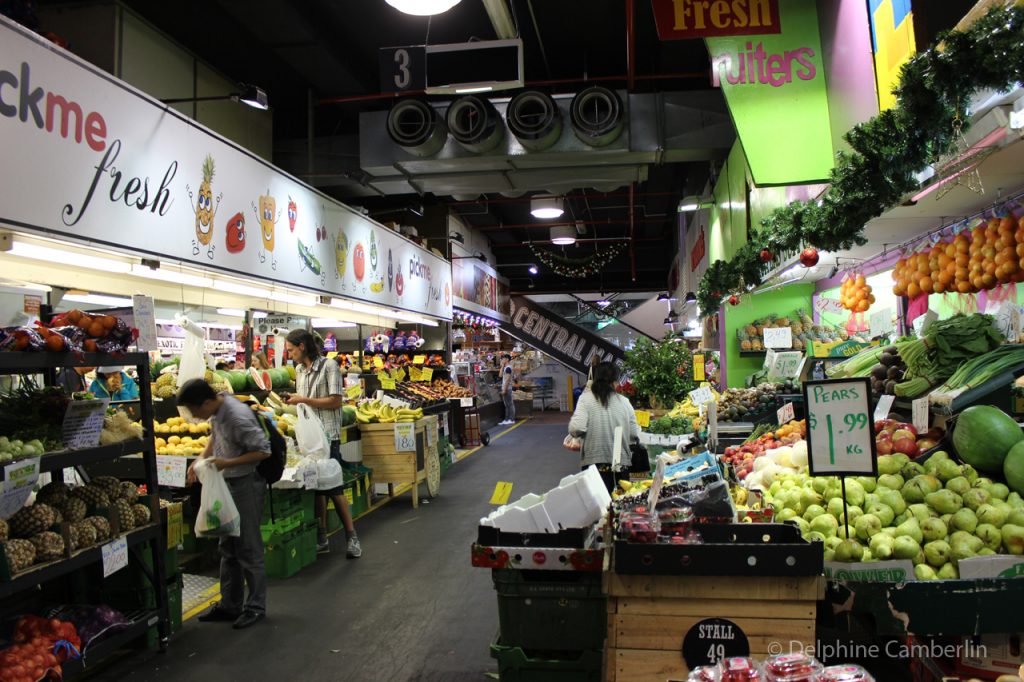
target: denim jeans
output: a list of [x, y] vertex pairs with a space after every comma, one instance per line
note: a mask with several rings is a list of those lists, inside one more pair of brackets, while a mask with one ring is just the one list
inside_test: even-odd
[[[244, 610], [262, 614], [266, 612], [266, 591], [267, 587], [264, 563], [264, 549], [260, 528], [266, 484], [262, 477], [255, 473], [244, 476], [225, 479], [239, 513], [241, 524], [239, 537], [222, 537], [218, 543], [221, 556], [220, 571], [221, 609], [233, 613], [240, 613]], [[248, 598], [245, 597], [245, 585], [248, 585]]]
[[515, 409], [513, 397], [513, 392], [510, 390], [502, 394], [505, 412], [505, 421], [515, 421]]

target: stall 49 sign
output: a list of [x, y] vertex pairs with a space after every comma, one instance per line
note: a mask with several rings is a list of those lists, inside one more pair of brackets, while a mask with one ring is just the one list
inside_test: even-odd
[[727, 658], [749, 656], [750, 650], [748, 638], [740, 627], [732, 621], [721, 618], [710, 618], [699, 621], [688, 630], [683, 640], [682, 653], [687, 665], [690, 669], [700, 666], [714, 665]]

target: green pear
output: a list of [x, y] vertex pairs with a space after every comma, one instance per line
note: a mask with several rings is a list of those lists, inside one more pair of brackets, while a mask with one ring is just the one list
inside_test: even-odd
[[936, 475], [938, 470], [939, 464], [943, 461], [949, 460], [949, 455], [943, 451], [940, 451], [935, 453], [922, 464], [926, 474]]
[[818, 504], [812, 504], [805, 508], [803, 515], [803, 518], [809, 522], [821, 515], [827, 513], [824, 507]]
[[1006, 523], [1018, 526], [1024, 526], [1024, 508], [1014, 508], [1009, 514], [1007, 518]]
[[1013, 524], [1004, 524], [1001, 530], [1002, 539], [1004, 548], [1008, 554], [1017, 555], [1024, 555], [1024, 526]]
[[982, 549], [978, 551], [977, 556], [985, 556], [994, 555], [998, 553], [998, 552], [987, 547], [983, 547]]
[[800, 495], [802, 506], [805, 511], [808, 506], [815, 505], [822, 505], [825, 499], [818, 493], [811, 489], [800, 487]]
[[880, 519], [883, 528], [891, 525], [895, 515], [890, 507], [881, 503], [870, 505], [869, 506], [866, 513], [872, 514]]
[[829, 499], [826, 508], [828, 513], [835, 517], [837, 520], [841, 518], [844, 512], [844, 503], [841, 497], [834, 497], [836, 498]]
[[865, 495], [864, 505], [862, 506], [866, 509], [871, 506], [880, 502], [880, 498], [878, 494], [873, 492]]
[[963, 500], [962, 496], [950, 490], [942, 490], [930, 493], [925, 496], [926, 504], [940, 514], [948, 513], [953, 514], [960, 510], [963, 505]]
[[952, 550], [951, 557], [954, 561], [958, 561], [970, 558], [976, 556], [978, 551], [985, 546], [982, 540], [974, 535], [964, 534], [958, 537], [954, 537], [956, 533], [951, 537], [950, 544]]
[[[893, 455], [883, 455], [878, 457], [877, 463], [879, 475], [891, 475], [896, 474], [900, 471], [901, 465]], [[879, 478], [879, 484], [881, 484], [881, 478]]]
[[864, 514], [862, 507], [851, 505], [846, 508], [844, 515], [839, 520], [841, 524], [845, 523], [849, 525], [853, 526], [858, 518]]
[[896, 515], [893, 521], [893, 525], [897, 527], [903, 523], [908, 519], [914, 517], [910, 514], [909, 510], [905, 510], [903, 513]]
[[1004, 513], [1008, 516], [1015, 508], [1011, 505], [1005, 501], [1000, 499], [992, 498], [989, 503], [994, 507]]
[[979, 477], [979, 473], [977, 471], [973, 466], [969, 464], [965, 464], [963, 467], [963, 474], [968, 480], [973, 485]]
[[935, 568], [939, 568], [950, 560], [951, 548], [948, 542], [944, 540], [936, 540], [925, 544], [923, 548], [927, 563]]
[[974, 487], [962, 495], [964, 506], [972, 510], [975, 510], [982, 505], [988, 503], [991, 497], [988, 491], [978, 487]]
[[897, 473], [891, 473], [878, 476], [878, 483], [875, 490], [877, 491], [878, 487], [883, 487], [892, 490], [900, 490], [904, 484], [904, 478]]
[[959, 579], [959, 573], [958, 568], [953, 562], [948, 562], [941, 567], [937, 574], [939, 580], [950, 580]]
[[950, 527], [955, 530], [973, 533], [978, 524], [978, 520], [974, 511], [965, 507], [955, 513], [952, 517]]
[[795, 517], [788, 522], [794, 524], [800, 529], [801, 536], [806, 535], [809, 531], [809, 523], [804, 519], [800, 517]]
[[824, 494], [829, 482], [829, 477], [815, 477], [811, 479], [811, 483], [813, 490], [819, 494]]
[[920, 523], [929, 518], [937, 518], [938, 514], [925, 503], [916, 503], [918, 504], [909, 505], [907, 511], [910, 515], [917, 519], [919, 523]]
[[855, 529], [851, 526], [840, 523], [838, 531], [838, 536], [842, 539], [856, 539], [856, 534]]
[[882, 529], [882, 534], [885, 534], [892, 538], [895, 538], [897, 533], [897, 528], [894, 526], [890, 526]]
[[1024, 508], [1024, 500], [1018, 492], [1014, 491], [1009, 494], [1006, 500], [1009, 504], [1015, 508]]
[[848, 539], [842, 541], [837, 547], [835, 551], [835, 560], [842, 562], [860, 562], [863, 556], [863, 547], [856, 539]]
[[916, 462], [910, 461], [901, 468], [900, 473], [905, 480], [910, 480], [916, 476], [925, 474], [926, 472], [924, 466]]
[[980, 523], [975, 530], [975, 535], [983, 542], [985, 546], [993, 550], [998, 550], [1002, 544], [1002, 535], [998, 527], [990, 523]]
[[991, 496], [1000, 500], [1007, 500], [1010, 491], [1007, 485], [997, 482], [990, 485], [987, 489]]
[[884, 533], [879, 533], [870, 539], [869, 548], [873, 555], [880, 560], [886, 560], [892, 557], [894, 545], [894, 538]]
[[879, 495], [881, 502], [891, 508], [896, 516], [906, 511], [907, 502], [906, 502], [897, 490], [888, 490]]
[[915, 556], [911, 559], [912, 563], [916, 566], [916, 565], [925, 564], [927, 563], [925, 555], [923, 549]]
[[781, 481], [775, 480], [770, 485], [768, 491], [770, 495], [774, 497], [779, 494], [782, 490], [782, 485]]
[[795, 518], [797, 518], [798, 514], [793, 508], [786, 507], [779, 511], [775, 515], [775, 520], [778, 522], [786, 521]]
[[825, 544], [826, 548], [834, 550], [842, 540], [838, 535], [834, 535], [826, 538]]
[[905, 483], [901, 491], [908, 504], [923, 502], [927, 494], [936, 492], [942, 489], [942, 482], [937, 478], [926, 474], [916, 476]]
[[963, 476], [958, 476], [946, 481], [945, 488], [962, 496], [971, 488], [970, 482]]
[[803, 537], [809, 542], [820, 542], [824, 544], [826, 540], [825, 536], [819, 532], [815, 531], [810, 531]]
[[924, 541], [928, 542], [940, 540], [944, 540], [948, 534], [948, 527], [941, 519], [935, 518], [930, 518], [920, 523]]
[[810, 530], [816, 532], [821, 533], [824, 537], [829, 538], [836, 537], [839, 525], [836, 517], [826, 513], [809, 520]]
[[863, 555], [860, 562], [867, 563], [876, 561], [876, 559], [870, 550], [871, 549], [864, 549]]
[[856, 519], [854, 526], [858, 540], [867, 541], [875, 535], [881, 532], [882, 526], [880, 519], [875, 514], [864, 514]]
[[853, 506], [862, 507], [864, 503], [864, 498], [867, 493], [861, 484], [854, 479], [846, 480], [846, 500], [848, 504]]
[[988, 477], [978, 477], [976, 480], [972, 481], [972, 486], [976, 488], [988, 489], [993, 483], [992, 479]]
[[990, 524], [998, 528], [1002, 527], [1006, 522], [1008, 516], [1007, 512], [991, 504], [982, 504], [976, 511], [976, 515], [980, 524]]
[[838, 481], [829, 483], [823, 495], [826, 500], [831, 501], [832, 499], [841, 498], [842, 494], [841, 486]]
[[860, 484], [866, 493], [873, 493], [877, 485], [877, 479], [869, 476], [855, 477], [853, 480]]
[[901, 453], [894, 453], [891, 455], [894, 461], [898, 463], [898, 468], [901, 469], [905, 466], [910, 462], [910, 458], [908, 455]]
[[897, 527], [897, 538], [903, 536], [908, 536], [914, 538], [919, 545], [923, 539], [923, 533], [916, 518], [911, 517]]
[[825, 562], [829, 562], [834, 561], [835, 551], [831, 549], [826, 548], [823, 553]]
[[926, 563], [922, 563], [915, 565], [914, 570], [917, 580], [922, 581], [930, 581], [937, 580], [938, 577], [934, 569]]
[[905, 535], [895, 538], [893, 545], [893, 552], [892, 556], [897, 559], [913, 560], [922, 551], [918, 542], [912, 537]]
[[953, 514], [943, 514], [938, 518], [949, 528]]
[[961, 477], [963, 472], [961, 465], [952, 460], [944, 460], [939, 464], [935, 475], [944, 483], [957, 477]]

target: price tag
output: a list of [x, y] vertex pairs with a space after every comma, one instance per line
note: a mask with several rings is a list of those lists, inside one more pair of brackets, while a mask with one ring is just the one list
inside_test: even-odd
[[700, 382], [705, 381], [705, 366], [704, 368], [705, 360], [703, 354], [695, 354], [692, 356], [693, 370], [693, 375], [694, 381]]
[[409, 377], [410, 381], [416, 382], [420, 381], [420, 370], [416, 367], [409, 367], [408, 369]]
[[395, 448], [396, 452], [413, 452], [416, 450], [415, 435], [415, 422], [407, 422], [405, 423], [395, 423], [394, 429]]
[[432, 381], [432, 375], [433, 371], [432, 368], [424, 368], [420, 370], [420, 381], [428, 382]]
[[108, 398], [95, 400], [72, 401], [67, 407], [62, 428], [62, 434], [64, 445], [69, 449], [76, 449], [89, 448], [98, 446], [104, 418], [109, 402]]
[[333, 359], [337, 357], [339, 353], [335, 351], [331, 351], [326, 354], [327, 359]]
[[181, 488], [186, 487], [187, 469], [188, 462], [186, 457], [171, 455], [157, 455], [156, 457], [158, 480], [160, 486]]
[[874, 412], [873, 417], [875, 421], [887, 419], [890, 412], [896, 396], [890, 395], [882, 395], [878, 400]]
[[303, 487], [307, 490], [316, 490], [318, 487], [318, 469], [315, 462], [310, 462], [303, 471]]
[[382, 375], [379, 378], [381, 390], [394, 390], [396, 387], [396, 382], [391, 377]]
[[422, 354], [414, 355], [413, 362], [414, 365], [423, 365], [426, 360], [426, 355]]
[[880, 336], [889, 334], [894, 330], [892, 309], [887, 307], [871, 315], [869, 319], [870, 331], [872, 336]]
[[688, 393], [694, 405], [699, 406], [706, 403], [714, 401], [714, 396], [710, 388], [711, 387], [703, 386]]
[[792, 332], [789, 327], [773, 328], [764, 327], [764, 347], [767, 349], [792, 349]]
[[811, 475], [876, 475], [875, 444], [870, 406], [870, 379], [843, 379], [804, 382], [804, 395], [807, 414], [809, 469]]
[[103, 571], [103, 577], [106, 577], [126, 567], [128, 563], [127, 538], [122, 536], [102, 546], [101, 551]]
[[168, 549], [175, 548], [182, 544], [183, 540], [184, 531], [183, 510], [182, 503], [171, 503], [167, 508], [168, 523], [167, 528], [167, 545]]
[[401, 368], [391, 369], [391, 376], [396, 382], [400, 382], [404, 381], [406, 377], [406, 373], [404, 369]]
[[802, 352], [798, 351], [780, 352], [769, 350], [766, 355], [764, 367], [768, 370], [767, 378], [770, 380], [782, 380], [798, 377], [801, 370], [806, 359]]
[[642, 428], [646, 428], [649, 427], [650, 421], [650, 412], [642, 410], [636, 410], [635, 413], [638, 425]]
[[380, 369], [384, 367], [383, 359], [379, 356], [373, 356], [373, 366], [378, 369]]
[[348, 398], [353, 399], [357, 399], [361, 397], [363, 392], [363, 388], [361, 384], [356, 384], [351, 386], [346, 389], [346, 394]]
[[133, 306], [133, 323], [138, 332], [138, 337], [136, 341], [136, 346], [139, 351], [155, 351], [159, 349], [158, 344], [154, 305], [154, 298], [136, 293], [132, 298]]
[[938, 320], [938, 314], [931, 310], [929, 310], [924, 314], [914, 319], [913, 324], [914, 333], [920, 338], [925, 332], [930, 324]]
[[700, 666], [713, 666], [727, 658], [750, 656], [750, 647], [748, 638], [740, 627], [732, 621], [720, 618], [702, 619], [689, 628], [684, 638], [682, 652], [687, 665], [691, 669]]
[[28, 499], [39, 476], [39, 468], [40, 458], [36, 457], [5, 465], [3, 486], [0, 495], [0, 518], [7, 519], [23, 507]]
[[659, 455], [656, 461], [655, 470], [652, 479], [652, 484], [649, 490], [648, 497], [648, 509], [655, 509], [659, 498], [661, 489], [664, 483], [666, 460], [663, 456]]
[[930, 429], [930, 422], [929, 401], [928, 396], [916, 399], [912, 403], [912, 421], [919, 434], [922, 434]]
[[791, 402], [787, 402], [782, 407], [777, 410], [777, 422], [780, 426], [791, 421], [795, 418], [793, 403]]
[[474, 397], [461, 397], [460, 400], [460, 407], [468, 407], [472, 408], [474, 405]]

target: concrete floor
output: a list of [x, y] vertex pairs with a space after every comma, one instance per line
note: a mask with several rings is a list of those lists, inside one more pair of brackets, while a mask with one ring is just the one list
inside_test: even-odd
[[188, 621], [172, 641], [169, 652], [137, 654], [118, 661], [93, 678], [100, 680], [162, 681], [219, 679], [234, 680], [315, 680], [373, 682], [454, 682], [483, 680], [498, 669], [488, 650], [497, 627], [497, 605], [489, 571], [470, 566], [470, 545], [475, 539], [478, 520], [495, 507], [488, 503], [498, 481], [513, 481], [512, 501], [529, 492], [545, 492], [563, 476], [578, 470], [578, 456], [562, 448], [568, 414], [556, 423], [527, 423], [506, 432], [492, 431], [492, 443], [456, 464], [443, 479], [440, 497], [413, 510], [408, 493], [361, 519], [357, 526], [365, 553], [360, 560], [345, 560], [343, 534], [332, 537], [332, 552], [291, 579], [269, 583], [268, 619], [246, 631], [233, 631], [229, 624]]

